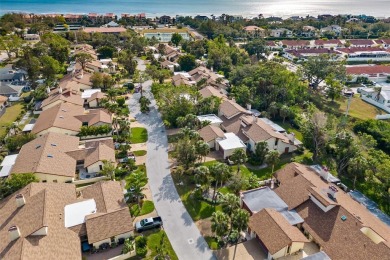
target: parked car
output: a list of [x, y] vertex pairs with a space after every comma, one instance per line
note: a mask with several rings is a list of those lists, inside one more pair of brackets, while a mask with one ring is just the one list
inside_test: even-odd
[[149, 218], [143, 219], [135, 224], [135, 228], [137, 232], [143, 232], [143, 231], [152, 229], [156, 228], [160, 228], [163, 224], [161, 217], [157, 216], [159, 217]]

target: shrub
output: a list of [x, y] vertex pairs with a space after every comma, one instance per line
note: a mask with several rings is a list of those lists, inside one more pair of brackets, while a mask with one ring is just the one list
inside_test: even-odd
[[146, 249], [148, 248], [142, 248], [136, 247], [136, 255], [143, 258], [144, 257], [146, 256], [148, 250]]
[[140, 257], [145, 257], [147, 253], [147, 247], [146, 249], [147, 243], [147, 241], [146, 237], [142, 236], [139, 236], [135, 238], [136, 250], [136, 255]]

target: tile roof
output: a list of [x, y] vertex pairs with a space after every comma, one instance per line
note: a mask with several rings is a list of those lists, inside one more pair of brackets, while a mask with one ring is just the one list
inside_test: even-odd
[[340, 45], [341, 47], [342, 43], [340, 40], [336, 39], [330, 39], [328, 40], [316, 40], [314, 41], [315, 45], [317, 45], [321, 46], [327, 44], [333, 44]]
[[219, 127], [208, 125], [199, 130], [198, 131], [200, 136], [205, 142], [209, 142], [214, 140], [217, 138], [224, 138], [224, 133]]
[[[337, 204], [327, 212], [322, 211], [312, 200], [308, 199], [309, 194], [313, 195], [313, 190], [317, 191], [316, 198], [320, 195], [326, 200], [328, 200], [320, 191], [329, 188], [329, 183], [320, 178], [314, 170], [307, 166], [296, 163], [291, 163], [276, 172], [275, 176], [281, 184], [274, 191], [288, 204], [289, 208], [295, 208], [298, 213], [305, 221], [303, 225], [332, 259], [383, 259], [383, 256], [390, 255], [390, 227], [383, 222], [366, 209], [365, 206], [354, 200], [349, 194], [339, 189], [336, 195], [336, 200]], [[376, 244], [360, 230], [363, 227], [368, 227], [385, 240]], [[346, 221], [341, 220], [341, 216], [346, 216]]]
[[264, 209], [257, 213], [256, 213], [250, 217], [248, 225], [251, 230], [255, 232], [271, 254], [275, 254], [282, 249], [288, 246], [293, 242], [309, 242], [305, 236], [301, 232], [297, 227], [291, 225], [280, 213], [273, 209]]
[[32, 130], [32, 134], [37, 134], [52, 127], [56, 127], [58, 128], [65, 129], [77, 132], [79, 131], [82, 124], [82, 122], [74, 116], [79, 115], [84, 115], [84, 109], [83, 107], [68, 103], [62, 103], [43, 111], [38, 118]]
[[364, 39], [349, 39], [351, 40], [347, 40], [352, 44], [350, 45], [372, 45], [376, 43], [372, 40]]
[[352, 53], [363, 52], [382, 52], [384, 51], [389, 52], [388, 50], [377, 47], [350, 47], [348, 48], [338, 48], [337, 51], [344, 53], [348, 53], [348, 54]]
[[371, 74], [390, 74], [390, 66], [380, 65], [366, 65], [364, 66], [347, 66], [346, 69], [347, 74], [352, 75]]
[[86, 110], [83, 114], [77, 115], [75, 115], [75, 118], [79, 120], [81, 121], [79, 122], [84, 122], [88, 123], [88, 126], [92, 126], [95, 125], [99, 123], [110, 124], [112, 123], [112, 119], [110, 114], [108, 114], [105, 110], [101, 109], [91, 109], [87, 111]]
[[[77, 199], [74, 184], [48, 183], [31, 183], [24, 188], [4, 199], [0, 203], [1, 214], [0, 215], [0, 259], [21, 259], [25, 260], [46, 259], [81, 259], [80, 240], [76, 233], [65, 228], [63, 218], [65, 205]], [[21, 237], [13, 242], [9, 242], [8, 233], [8, 228], [15, 225], [20, 229]], [[15, 200], [16, 194], [23, 194], [26, 202], [24, 206], [17, 208]], [[34, 236], [32, 233], [43, 227], [48, 227], [47, 235]]]
[[47, 133], [23, 145], [12, 169], [12, 174], [23, 173], [41, 173], [62, 176], [74, 177], [76, 166], [76, 160], [66, 154], [66, 152], [78, 149], [79, 137], [70, 136], [51, 132], [53, 133]]
[[283, 40], [281, 41], [283, 45], [290, 46], [306, 46], [310, 45], [310, 42], [305, 40]]
[[119, 33], [126, 32], [126, 28], [120, 27], [86, 27], [82, 30], [87, 33]]
[[18, 95], [18, 91], [11, 87], [6, 83], [2, 82], [0, 82], [0, 95]]

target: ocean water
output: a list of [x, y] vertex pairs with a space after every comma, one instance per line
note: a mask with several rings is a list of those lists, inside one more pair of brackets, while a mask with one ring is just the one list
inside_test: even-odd
[[313, 16], [319, 14], [360, 14], [373, 15], [377, 17], [390, 17], [390, 0], [0, 0], [0, 13], [13, 12], [44, 13], [87, 13], [91, 12], [102, 13], [112, 12], [118, 15], [122, 13], [129, 13], [134, 14], [144, 12], [150, 17], [166, 14], [169, 15], [219, 15], [224, 13], [242, 15], [246, 17], [253, 17], [262, 14], [265, 16], [279, 16], [286, 17], [294, 15], [305, 16], [309, 14]]

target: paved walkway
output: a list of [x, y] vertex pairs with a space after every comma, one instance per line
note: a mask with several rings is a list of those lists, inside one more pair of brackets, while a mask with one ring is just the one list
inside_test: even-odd
[[238, 243], [235, 256], [234, 258], [234, 254], [235, 246], [233, 246], [223, 249], [217, 251], [216, 254], [218, 259], [221, 260], [260, 260], [267, 259], [267, 258], [263, 251], [261, 250], [260, 246], [256, 240], [257, 239], [253, 239], [239, 244]]
[[[180, 260], [195, 259], [199, 260], [214, 259], [213, 253], [209, 248], [206, 242], [182, 203], [174, 185], [170, 172], [168, 157], [168, 144], [164, 126], [157, 110], [156, 103], [150, 92], [151, 80], [144, 84], [144, 95], [150, 99], [151, 103], [150, 111], [148, 115], [140, 113], [138, 101], [140, 94], [134, 94], [130, 102], [130, 107], [131, 115], [144, 124], [148, 131], [149, 137], [147, 144], [147, 159], [146, 164], [149, 183], [153, 195], [153, 199], [158, 214], [162, 217], [164, 224], [164, 229], [177, 255]], [[144, 65], [138, 68], [144, 70]]]

